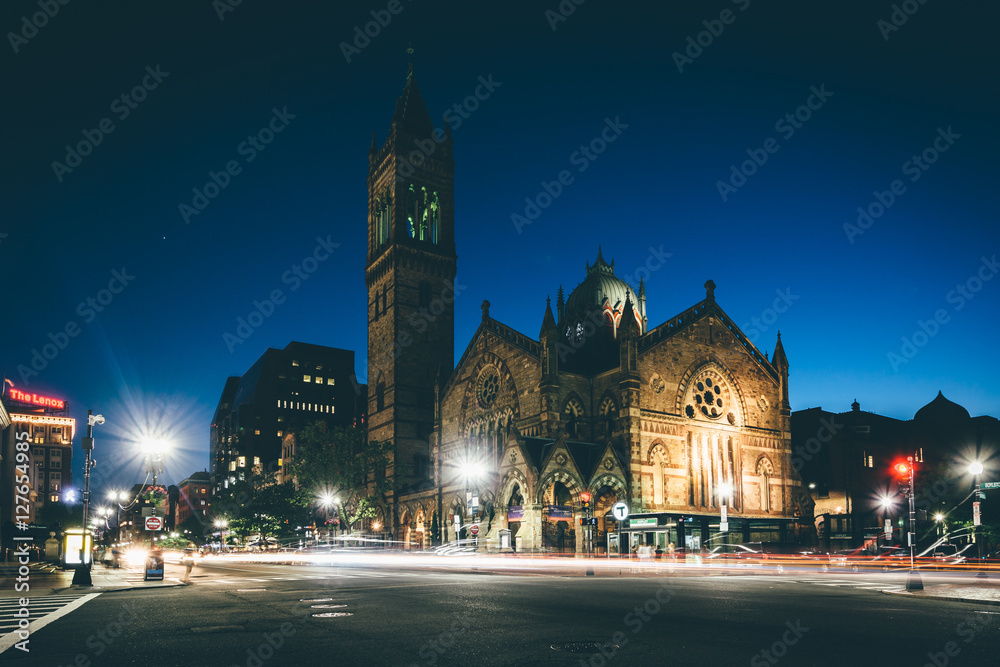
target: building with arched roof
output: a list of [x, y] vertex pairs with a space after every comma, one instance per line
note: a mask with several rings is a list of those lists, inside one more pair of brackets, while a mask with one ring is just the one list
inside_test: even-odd
[[[584, 550], [585, 497], [592, 496], [594, 545], [603, 546], [616, 525], [607, 515], [614, 503], [626, 502], [632, 515], [625, 528], [638, 539], [666, 547], [668, 542], [696, 549], [725, 536], [731, 542], [789, 540], [806, 499], [790, 460], [791, 447], [788, 364], [779, 336], [772, 358], [761, 353], [715, 301], [715, 283], [705, 282], [705, 297], [656, 327], [647, 323], [645, 283], [633, 286], [618, 276], [601, 249], [567, 298], [559, 286], [555, 308], [541, 290], [537, 296], [540, 327], [537, 338], [509, 327], [482, 302], [482, 321], [453, 368], [455, 279], [452, 140], [449, 132], [432, 127], [411, 67], [387, 137], [380, 147], [373, 136], [369, 157], [368, 286], [369, 302], [369, 437], [393, 442], [397, 491], [388, 503], [395, 538], [418, 547], [475, 533], [488, 545], [496, 547], [507, 533], [521, 549]], [[719, 526], [725, 505], [729, 525]]]

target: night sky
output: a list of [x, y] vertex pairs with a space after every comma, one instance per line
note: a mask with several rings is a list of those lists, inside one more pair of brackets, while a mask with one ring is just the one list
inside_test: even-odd
[[[855, 397], [864, 409], [907, 420], [940, 390], [974, 414], [1000, 415], [1000, 360], [994, 349], [1000, 288], [995, 198], [999, 155], [996, 30], [1000, 9], [995, 3], [929, 1], [808, 3], [748, 0], [687, 3], [537, 2], [527, 3], [242, 1], [55, 3], [59, 13], [45, 18], [37, 0], [9, 0], [0, 7], [0, 65], [5, 86], [0, 272], [7, 295], [0, 332], [0, 368], [20, 389], [64, 397], [81, 423], [90, 407], [108, 419], [97, 431], [98, 490], [143, 479], [135, 441], [152, 431], [176, 443], [164, 478], [172, 483], [208, 466], [209, 425], [227, 376], [243, 374], [265, 349], [295, 340], [355, 350], [358, 378], [366, 374], [366, 159], [373, 129], [383, 143], [405, 76], [410, 42], [417, 80], [435, 124], [451, 124], [455, 150], [455, 198], [459, 296], [456, 302], [456, 358], [462, 355], [489, 299], [493, 318], [537, 338], [547, 297], [576, 286], [599, 251], [636, 287], [645, 266], [651, 328], [705, 298], [704, 281], [715, 280], [717, 301], [763, 352], [773, 350], [779, 328], [789, 361], [791, 407], [848, 410]], [[288, 297], [242, 342], [224, 340], [276, 288]], [[319, 239], [340, 245], [296, 286], [287, 275], [315, 250]], [[539, 194], [566, 169], [572, 179], [552, 201]], [[280, 130], [267, 145], [247, 141], [270, 123]], [[226, 184], [204, 202], [193, 193], [213, 180]], [[79, 484], [82, 458], [77, 437], [73, 464]], [[83, 157], [66, 155], [83, 141]]]

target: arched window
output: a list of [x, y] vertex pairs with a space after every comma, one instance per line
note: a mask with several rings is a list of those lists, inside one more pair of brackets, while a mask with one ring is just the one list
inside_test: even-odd
[[564, 417], [566, 421], [567, 432], [570, 437], [579, 438], [582, 430], [581, 422], [584, 412], [583, 406], [579, 400], [575, 398], [571, 398], [566, 404], [564, 411]]
[[407, 236], [412, 239], [416, 238], [417, 228], [420, 218], [420, 208], [417, 194], [412, 183], [407, 194], [406, 206]]
[[665, 504], [666, 490], [666, 474], [667, 470], [666, 457], [666, 453], [662, 444], [654, 446], [651, 457], [653, 485], [653, 502], [656, 506]]
[[440, 203], [438, 194], [432, 191], [428, 204], [430, 232], [430, 241], [434, 244], [438, 243], [440, 220]]

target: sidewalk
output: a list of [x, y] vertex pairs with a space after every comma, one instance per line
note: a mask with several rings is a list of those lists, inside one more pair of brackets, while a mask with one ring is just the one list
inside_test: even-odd
[[6, 564], [0, 567], [0, 599], [28, 596], [37, 598], [47, 595], [77, 592], [108, 592], [139, 589], [183, 586], [184, 567], [176, 564], [166, 563], [163, 581], [143, 581], [143, 570], [126, 568], [106, 568], [100, 564], [95, 564], [91, 571], [92, 586], [76, 586], [72, 585], [74, 570], [64, 570], [47, 563], [32, 563], [30, 572], [27, 578], [28, 591], [17, 591], [15, 587], [17, 583], [17, 567], [12, 569]]
[[1000, 606], [1000, 578], [994, 572], [989, 577], [969, 584], [928, 584], [924, 582], [924, 591], [881, 591], [885, 594], [916, 598], [935, 599], [943, 599], [968, 603]]

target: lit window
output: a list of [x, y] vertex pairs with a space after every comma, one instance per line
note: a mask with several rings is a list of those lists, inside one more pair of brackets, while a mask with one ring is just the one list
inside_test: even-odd
[[335, 413], [335, 406], [331, 406], [330, 412], [333, 413]]
[[255, 429], [255, 435], [259, 436], [260, 434], [260, 429]]
[[292, 366], [299, 366], [299, 362], [296, 360], [292, 360]]
[[255, 456], [253, 459], [255, 467], [260, 465], [260, 458]]
[[318, 384], [323, 384], [323, 378], [319, 376], [316, 376], [315, 379], [315, 383]]
[[235, 471], [236, 469], [236, 461], [230, 461], [229, 470], [231, 471]]
[[283, 431], [280, 430], [276, 432], [278, 437], [282, 437], [283, 435]]
[[50, 502], [54, 503], [58, 503], [59, 501], [60, 496], [57, 494], [55, 494], [50, 496]]
[[328, 377], [327, 380], [327, 385], [333, 386], [334, 384], [335, 386], [335, 379], [331, 377]]
[[279, 408], [282, 407], [281, 403], [283, 402], [280, 400], [277, 401], [277, 406], [275, 406]]
[[243, 468], [246, 466], [246, 457], [242, 456], [241, 456], [239, 457], [238, 458], [238, 467]]
[[310, 375], [303, 375], [303, 381], [307, 383], [311, 382], [312, 376]]
[[868, 467], [873, 468], [874, 468], [873, 457], [874, 456], [869, 456], [868, 459]]

